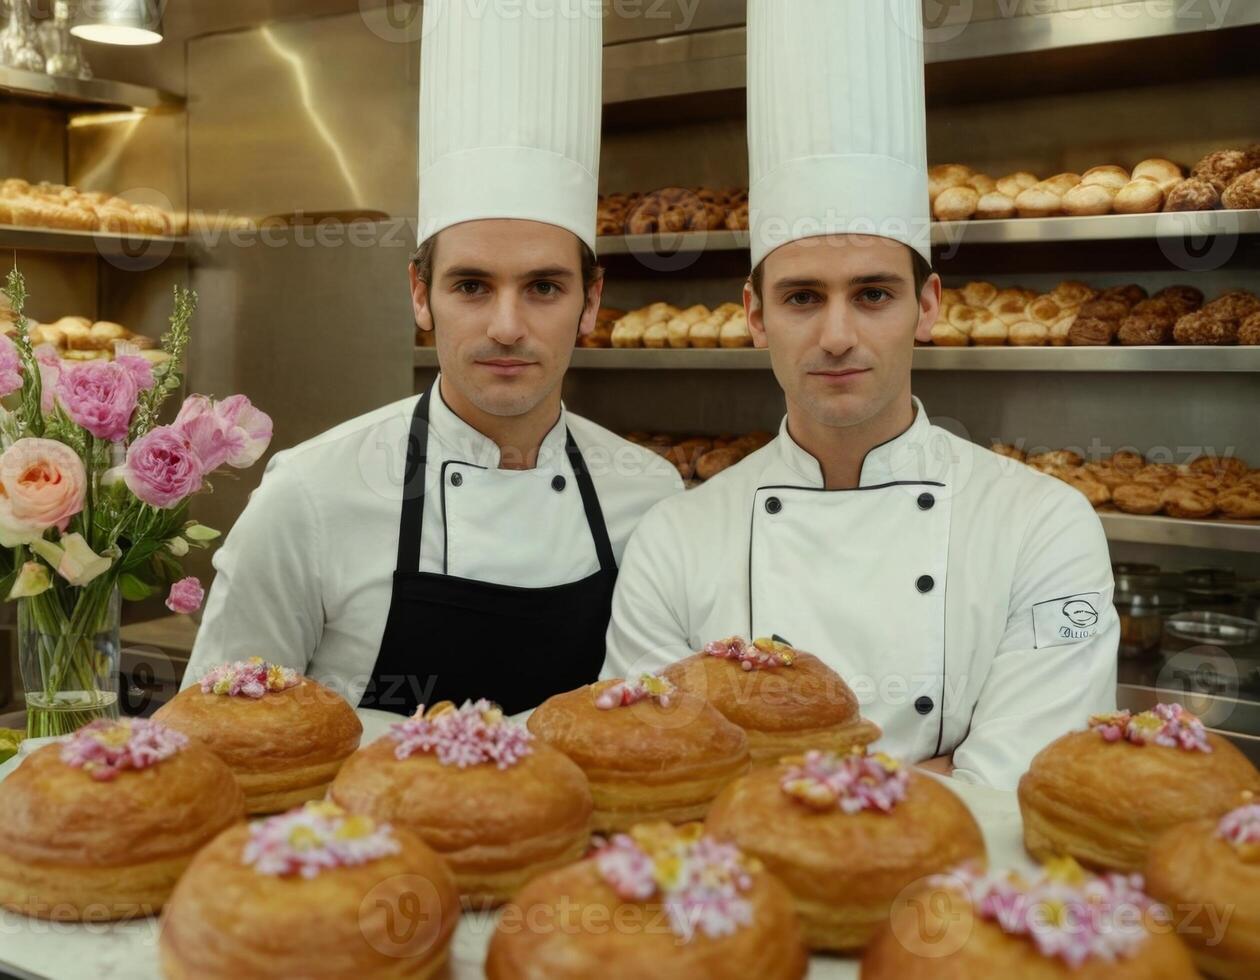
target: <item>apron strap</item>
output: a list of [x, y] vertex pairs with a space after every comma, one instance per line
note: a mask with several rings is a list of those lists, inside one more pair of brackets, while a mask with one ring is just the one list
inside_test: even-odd
[[[415, 572], [419, 567], [424, 509], [431, 387], [421, 396], [413, 413], [408, 439], [396, 569], [403, 572]], [[588, 527], [591, 532], [601, 572], [616, 572], [615, 558], [594, 484], [570, 431], [566, 427], [566, 450], [580, 493]]]

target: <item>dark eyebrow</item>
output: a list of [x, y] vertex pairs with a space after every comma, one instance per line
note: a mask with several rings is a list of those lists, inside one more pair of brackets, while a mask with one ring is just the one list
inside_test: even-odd
[[[557, 279], [566, 280], [574, 278], [575, 274], [572, 270], [565, 267], [556, 266], [554, 267], [544, 267], [527, 271], [519, 277], [521, 281], [532, 281], [544, 279]], [[458, 279], [488, 280], [494, 278], [493, 274], [487, 270], [476, 267], [466, 266], [458, 266], [445, 271], [442, 278], [447, 280]]]
[[443, 273], [443, 278], [450, 279], [489, 279], [493, 277], [489, 271], [474, 267], [454, 267]]
[[[887, 285], [904, 286], [907, 282], [904, 276], [892, 272], [877, 272], [872, 274], [855, 277], [849, 280], [848, 287], [883, 284]], [[826, 284], [823, 280], [814, 278], [788, 278], [777, 281], [774, 287], [776, 291], [802, 289], [816, 289], [825, 288]]]
[[522, 276], [522, 280], [561, 279], [570, 279], [574, 278], [575, 274], [573, 270], [565, 267], [555, 266], [557, 267], [546, 267], [529, 271]]

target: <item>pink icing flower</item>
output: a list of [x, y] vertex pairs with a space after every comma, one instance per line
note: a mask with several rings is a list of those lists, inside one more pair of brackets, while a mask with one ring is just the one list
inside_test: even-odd
[[41, 412], [46, 415], [52, 412], [55, 406], [55, 393], [62, 366], [62, 359], [53, 345], [45, 343], [40, 345], [34, 349], [34, 354], [39, 367], [41, 378]]
[[1260, 804], [1252, 803], [1240, 807], [1228, 813], [1219, 820], [1216, 833], [1217, 837], [1233, 845], [1248, 860], [1260, 860]]
[[244, 696], [258, 699], [270, 692], [279, 692], [298, 685], [301, 679], [296, 670], [267, 661], [260, 657], [217, 665], [201, 676], [199, 684], [202, 692], [231, 696]]
[[1125, 740], [1137, 746], [1152, 744], [1163, 747], [1211, 753], [1212, 748], [1207, 738], [1206, 728], [1198, 718], [1179, 704], [1158, 703], [1153, 709], [1135, 715], [1126, 709], [1112, 714], [1097, 715], [1090, 718], [1089, 724], [1107, 743]]
[[161, 426], [154, 429], [135, 441], [128, 449], [123, 475], [126, 484], [139, 500], [161, 510], [174, 506], [200, 489], [203, 481], [203, 470], [200, 461], [187, 437], [173, 426]]
[[738, 662], [745, 671], [775, 667], [791, 667], [795, 661], [795, 652], [788, 644], [773, 639], [761, 638], [749, 644], [741, 637], [736, 636], [713, 642], [706, 645], [703, 651], [706, 655]]
[[258, 873], [283, 877], [299, 875], [310, 880], [326, 870], [360, 865], [400, 852], [401, 846], [388, 823], [376, 823], [372, 818], [359, 814], [352, 815], [328, 801], [313, 801], [286, 813], [250, 823], [248, 839], [241, 854], [242, 862]]
[[628, 706], [649, 698], [655, 699], [662, 708], [668, 708], [676, 687], [667, 679], [657, 674], [644, 673], [632, 680], [621, 680], [603, 690], [596, 698], [596, 707], [602, 710]]
[[177, 614], [190, 614], [197, 611], [200, 607], [204, 598], [204, 591], [200, 582], [196, 577], [188, 576], [172, 584], [165, 606]]
[[907, 796], [909, 773], [899, 762], [882, 753], [866, 755], [860, 750], [844, 756], [815, 750], [806, 753], [800, 761], [788, 767], [779, 782], [783, 792], [812, 808], [822, 810], [837, 808], [848, 814], [870, 809], [888, 813]]
[[493, 762], [499, 769], [508, 769], [533, 751], [530, 744], [534, 736], [524, 727], [504, 717], [500, 709], [487, 700], [481, 699], [475, 702], [467, 701], [456, 710], [449, 702], [434, 706], [427, 718], [422, 705], [413, 717], [391, 726], [389, 737], [398, 743], [394, 752], [396, 759], [403, 760], [418, 752], [433, 753], [440, 764], [462, 768]]
[[6, 396], [18, 390], [22, 387], [23, 380], [21, 370], [21, 363], [17, 348], [8, 335], [0, 335], [0, 397]]
[[68, 766], [84, 769], [97, 781], [110, 781], [127, 769], [144, 769], [174, 755], [188, 744], [187, 736], [156, 721], [138, 718], [116, 720], [100, 719], [79, 729], [60, 748], [60, 760]]
[[36, 540], [51, 526], [63, 532], [72, 517], [83, 509], [87, 477], [82, 461], [71, 448], [58, 441], [38, 438], [25, 438], [15, 441], [0, 457], [0, 543], [7, 547]]
[[[138, 372], [134, 367], [121, 362], [96, 360], [62, 367], [56, 384], [56, 395], [71, 419], [98, 438], [119, 443], [126, 438], [139, 395]], [[147, 381], [152, 384], [151, 371]], [[123, 358], [124, 362], [137, 358]]]

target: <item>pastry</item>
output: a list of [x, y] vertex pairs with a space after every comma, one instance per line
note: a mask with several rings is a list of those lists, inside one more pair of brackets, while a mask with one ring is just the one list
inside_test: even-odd
[[975, 218], [983, 220], [1008, 219], [1016, 216], [1017, 212], [1015, 199], [999, 191], [993, 191], [980, 197], [975, 210]]
[[1239, 176], [1228, 186], [1222, 195], [1221, 200], [1223, 207], [1230, 209], [1244, 210], [1260, 208], [1260, 169], [1254, 169]]
[[1008, 327], [1024, 320], [1029, 302], [1020, 290], [1008, 289], [1000, 292], [987, 306], [988, 310], [996, 316]]
[[1028, 877], [1008, 870], [987, 874], [970, 866], [931, 878], [899, 898], [891, 910], [889, 924], [864, 956], [861, 968], [862, 980], [969, 980], [983, 978], [1018, 978], [1022, 980], [1198, 980], [1199, 975], [1166, 910], [1142, 891], [1142, 877], [1111, 874], [1093, 877], [1071, 859], [1051, 861]]
[[1163, 493], [1161, 488], [1146, 483], [1127, 483], [1111, 489], [1112, 503], [1122, 512], [1140, 515], [1151, 515], [1159, 513], [1163, 505]]
[[1130, 473], [1134, 473], [1146, 465], [1144, 457], [1138, 452], [1131, 450], [1119, 450], [1108, 457], [1107, 462], [1112, 466], [1119, 470]]
[[1082, 305], [1097, 297], [1098, 291], [1084, 283], [1077, 281], [1061, 281], [1049, 295], [1061, 308]]
[[1168, 302], [1178, 316], [1198, 310], [1202, 307], [1204, 300], [1204, 295], [1201, 290], [1191, 286], [1181, 285], [1173, 285], [1160, 290], [1155, 294], [1155, 298]]
[[978, 309], [969, 336], [972, 344], [980, 346], [1000, 346], [1006, 343], [1008, 335], [1008, 328], [1002, 319], [986, 309]]
[[1079, 186], [1102, 186], [1116, 193], [1130, 183], [1131, 179], [1130, 173], [1122, 167], [1111, 165], [1093, 167], [1082, 174]]
[[749, 205], [746, 201], [735, 206], [727, 213], [724, 224], [727, 230], [736, 231], [748, 231], [750, 220]]
[[321, 801], [272, 817], [228, 829], [200, 851], [179, 884], [163, 918], [158, 947], [162, 969], [167, 980], [262, 980], [273, 977], [351, 977], [363, 980], [434, 977], [442, 970], [461, 909], [453, 878], [443, 861], [413, 834]]
[[1150, 845], [1167, 829], [1189, 820], [1219, 816], [1240, 803], [1243, 791], [1260, 792], [1260, 773], [1227, 739], [1208, 731], [1198, 719], [1177, 704], [1160, 704], [1135, 716], [1127, 711], [1090, 718], [1088, 729], [1064, 735], [1039, 752], [1018, 784], [1018, 799], [1024, 822], [1024, 843], [1031, 856], [1042, 861], [1065, 853], [1092, 867], [1125, 871], [1141, 871]]
[[747, 772], [751, 761], [746, 733], [697, 695], [678, 690], [660, 675], [644, 674], [632, 679], [603, 681], [549, 698], [532, 713], [527, 724], [531, 733], [570, 757], [588, 776], [594, 803], [593, 828], [601, 832], [620, 831], [647, 820], [687, 821], [703, 818], [713, 799], [730, 781]]
[[996, 180], [996, 191], [1014, 200], [1024, 191], [1038, 184], [1038, 178], [1034, 174], [1027, 172], [1016, 172]]
[[1026, 462], [1035, 468], [1048, 467], [1077, 467], [1082, 465], [1084, 461], [1080, 454], [1070, 450], [1055, 450], [1032, 455], [1027, 458]]
[[1033, 186], [1044, 188], [1061, 197], [1082, 181], [1081, 175], [1069, 172], [1065, 172], [1043, 180]]
[[1136, 179], [1118, 190], [1112, 202], [1113, 210], [1119, 214], [1135, 214], [1156, 213], [1160, 211], [1165, 201], [1165, 191], [1154, 181], [1143, 179]]
[[1220, 200], [1219, 193], [1211, 183], [1197, 178], [1192, 178], [1180, 182], [1167, 194], [1164, 206], [1164, 212], [1184, 212], [1214, 210], [1219, 206]]
[[[1109, 492], [1130, 482], [1132, 477], [1131, 472], [1120, 469], [1109, 462], [1087, 463], [1082, 469], [1083, 475], [1105, 487]], [[1106, 503], [1107, 499], [1100, 502]]]
[[744, 348], [751, 347], [753, 343], [746, 314], [741, 308], [737, 313], [733, 314], [721, 327], [719, 331], [719, 346], [723, 348]]
[[692, 326], [711, 315], [709, 308], [701, 304], [696, 304], [681, 312], [667, 323], [666, 328], [668, 345], [672, 348], [686, 348], [689, 344], [689, 335]]
[[981, 308], [986, 308], [999, 297], [999, 289], [993, 283], [982, 281], [974, 281], [966, 284], [961, 291], [965, 304], [972, 307]]
[[501, 904], [538, 873], [581, 859], [589, 841], [593, 804], [587, 779], [575, 763], [549, 745], [538, 742], [524, 726], [503, 717], [500, 709], [480, 700], [456, 708], [446, 701], [392, 726], [388, 734], [351, 756], [333, 783], [329, 798], [346, 809], [411, 831], [439, 854], [453, 871], [460, 894], [478, 907]]
[[1211, 516], [1216, 511], [1216, 495], [1214, 491], [1178, 480], [1164, 490], [1162, 500], [1163, 511], [1167, 516], [1185, 519], [1204, 519]]
[[0, 906], [32, 917], [72, 921], [103, 921], [155, 914], [165, 903], [196, 852], [221, 831], [244, 818], [244, 797], [230, 770], [216, 756], [181, 733], [150, 719], [99, 720], [84, 726], [65, 741], [37, 748], [0, 783], [0, 813], [4, 813], [4, 831], [0, 836]]
[[1216, 507], [1223, 516], [1233, 519], [1260, 519], [1260, 485], [1250, 484], [1240, 484], [1220, 492], [1216, 498]]
[[1063, 202], [1061, 194], [1059, 194], [1039, 184], [1022, 191], [1015, 199], [1015, 204], [1020, 218], [1041, 218], [1053, 216], [1062, 213]]
[[1105, 346], [1111, 344], [1118, 332], [1120, 325], [1119, 320], [1080, 315], [1075, 321], [1068, 331], [1068, 342], [1074, 346]]
[[1014, 445], [1002, 443], [994, 443], [989, 447], [991, 451], [999, 455], [1016, 460], [1020, 462], [1024, 462], [1026, 458], [1026, 453], [1021, 449]]
[[1215, 315], [1206, 309], [1190, 313], [1178, 319], [1174, 327], [1174, 339], [1178, 344], [1189, 345], [1231, 345], [1237, 342], [1240, 321]]
[[1149, 346], [1169, 344], [1173, 339], [1175, 320], [1172, 315], [1162, 316], [1155, 314], [1142, 314], [1134, 313], [1121, 320], [1115, 337], [1122, 346]]
[[1117, 192], [1104, 185], [1093, 184], [1093, 185], [1080, 184], [1068, 191], [1062, 198], [1063, 209], [1066, 214], [1074, 216], [1088, 216], [1111, 214], [1113, 200]]
[[1221, 456], [1210, 454], [1203, 454], [1191, 461], [1187, 467], [1191, 474], [1227, 474], [1239, 478], [1249, 472], [1249, 467], [1246, 461], [1234, 455]]
[[974, 189], [982, 196], [996, 192], [996, 180], [987, 174], [976, 173], [971, 175], [966, 181], [966, 185]]
[[1133, 180], [1142, 179], [1157, 183], [1165, 193], [1169, 191], [1184, 179], [1181, 168], [1176, 164], [1165, 159], [1154, 158], [1142, 161], [1132, 171]]
[[697, 478], [706, 481], [711, 479], [726, 469], [742, 460], [747, 455], [747, 451], [741, 447], [728, 446], [713, 449], [699, 457], [696, 463], [695, 468]]
[[648, 325], [646, 315], [641, 311], [634, 311], [621, 318], [613, 326], [611, 336], [613, 346], [617, 348], [628, 348], [641, 347], [643, 335]]
[[783, 756], [816, 749], [844, 752], [855, 746], [864, 746], [880, 738], [880, 728], [860, 715], [858, 700], [842, 678], [818, 658], [774, 639], [759, 639], [750, 644], [738, 636], [707, 644], [702, 652], [669, 666], [661, 675], [680, 689], [704, 698], [728, 720], [746, 731], [753, 766], [773, 765]]
[[1210, 183], [1218, 193], [1224, 192], [1229, 185], [1246, 171], [1248, 159], [1245, 152], [1237, 150], [1221, 150], [1209, 154], [1200, 160], [1192, 169], [1191, 177]]
[[1260, 313], [1256, 313], [1241, 321], [1238, 332], [1238, 344], [1251, 346], [1260, 345]]
[[715, 348], [719, 346], [720, 333], [721, 327], [730, 316], [723, 313], [719, 309], [715, 311], [706, 318], [698, 321], [692, 325], [688, 335], [689, 345], [694, 348]]
[[732, 846], [705, 836], [699, 823], [677, 828], [658, 823], [641, 825], [614, 837], [590, 858], [535, 878], [503, 910], [488, 950], [484, 973], [489, 980], [649, 980], [683, 980], [744, 976], [767, 980], [800, 980], [809, 966], [789, 894], [778, 880]]
[[1240, 321], [1260, 311], [1260, 298], [1244, 290], [1235, 290], [1226, 293], [1208, 303], [1202, 307], [1202, 312], [1219, 318]]
[[949, 189], [966, 186], [969, 179], [973, 174], [971, 168], [961, 164], [944, 164], [931, 167], [929, 171], [929, 199], [934, 202], [943, 192]]
[[1082, 468], [1068, 471], [1059, 478], [1083, 494], [1093, 507], [1100, 507], [1110, 502], [1111, 496], [1109, 489], [1104, 483], [1096, 479]]
[[1044, 324], [1025, 320], [1015, 323], [1010, 327], [1008, 335], [1008, 343], [1014, 346], [1045, 346], [1050, 340], [1051, 328]]
[[933, 216], [939, 221], [951, 221], [968, 220], [976, 213], [982, 195], [970, 186], [959, 186], [945, 189], [938, 195], [933, 203]]
[[343, 763], [358, 747], [363, 727], [351, 706], [335, 692], [292, 670], [257, 658], [213, 667], [196, 684], [187, 688], [153, 714], [155, 718], [197, 740], [229, 766], [244, 792], [247, 812], [257, 814], [281, 812], [308, 800], [322, 798]]
[[757, 770], [729, 786], [714, 803], [705, 826], [714, 837], [730, 841], [757, 859], [791, 891], [807, 944], [811, 949], [848, 952], [865, 948], [877, 931], [898, 894], [915, 880], [971, 860], [984, 864], [986, 853], [980, 829], [968, 808], [945, 785], [882, 754], [864, 755], [860, 750], [844, 755], [816, 752], [785, 760], [777, 767]]
[[1101, 300], [1115, 300], [1123, 303], [1127, 306], [1131, 307], [1148, 298], [1148, 293], [1144, 288], [1134, 282], [1129, 284], [1109, 287], [1103, 290], [1097, 298]]
[[964, 347], [970, 345], [970, 339], [967, 333], [950, 323], [946, 317], [942, 316], [933, 325], [931, 331], [931, 340], [934, 345], [944, 347]]
[[1143, 466], [1134, 472], [1133, 477], [1135, 483], [1146, 484], [1162, 488], [1170, 485], [1182, 474], [1178, 468], [1170, 464], [1152, 463]]
[[1260, 803], [1250, 802], [1219, 818], [1208, 818], [1180, 825], [1168, 831], [1152, 845], [1144, 872], [1149, 894], [1172, 909], [1194, 913], [1193, 927], [1180, 930], [1181, 937], [1188, 945], [1199, 968], [1205, 975], [1232, 980], [1254, 978], [1260, 963]]

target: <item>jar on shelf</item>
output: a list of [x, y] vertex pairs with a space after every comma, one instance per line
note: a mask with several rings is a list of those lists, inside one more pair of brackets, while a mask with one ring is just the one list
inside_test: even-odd
[[39, 39], [45, 59], [45, 71], [50, 75], [83, 79], [90, 79], [92, 75], [79, 39], [70, 33], [77, 8], [72, 0], [55, 0], [53, 17], [39, 25]]
[[1166, 619], [1185, 610], [1185, 597], [1179, 592], [1158, 589], [1158, 575], [1145, 588], [1129, 582], [1129, 588], [1121, 590], [1118, 584], [1113, 600], [1120, 623], [1119, 656], [1133, 658], [1151, 656], [1160, 650]]
[[4, 67], [42, 73], [46, 64], [38, 43], [38, 33], [28, 5], [28, 0], [3, 0], [5, 25], [0, 34], [0, 67]]

